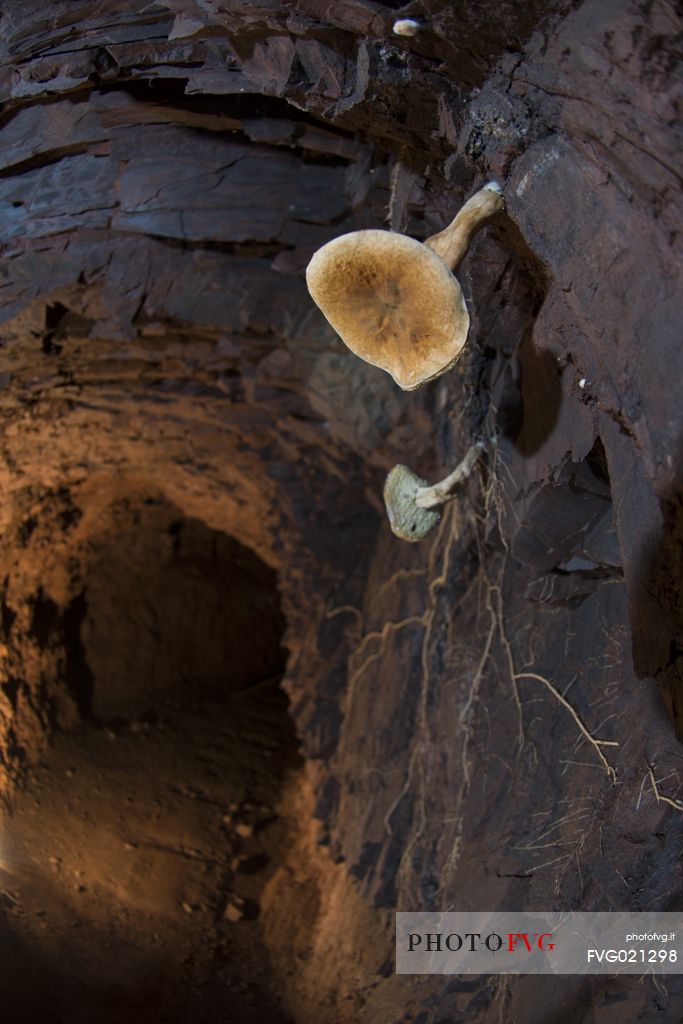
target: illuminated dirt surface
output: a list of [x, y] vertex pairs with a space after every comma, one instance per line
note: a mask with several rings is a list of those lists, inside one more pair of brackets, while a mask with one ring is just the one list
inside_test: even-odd
[[298, 759], [282, 693], [273, 685], [252, 696], [221, 700], [210, 694], [159, 703], [153, 715], [108, 727], [84, 727], [60, 739], [39, 770], [29, 792], [17, 797], [11, 821], [11, 841], [5, 843], [2, 883], [6, 892], [11, 955], [5, 992], [18, 1020], [29, 1011], [31, 1020], [88, 1022], [213, 1020], [216, 1014], [246, 1022], [290, 1020], [279, 1007], [258, 917], [263, 886], [286, 854], [291, 823], [279, 817], [278, 802]]

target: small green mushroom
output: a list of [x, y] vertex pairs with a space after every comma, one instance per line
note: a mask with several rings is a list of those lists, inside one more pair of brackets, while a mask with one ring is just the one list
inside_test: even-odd
[[414, 542], [424, 539], [437, 525], [441, 518], [440, 506], [454, 498], [459, 484], [468, 478], [485, 449], [483, 442], [475, 442], [452, 473], [436, 484], [430, 486], [426, 480], [420, 477], [407, 467], [399, 464], [392, 469], [387, 478], [384, 488], [384, 500], [391, 529], [394, 534], [405, 541]]

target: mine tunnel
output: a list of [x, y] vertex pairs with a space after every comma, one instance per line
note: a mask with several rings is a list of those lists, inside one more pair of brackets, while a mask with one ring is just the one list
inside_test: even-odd
[[[18, 1020], [148, 1020], [151, 1006], [160, 1020], [207, 1020], [219, 1012], [246, 1020], [285, 1020], [257, 921], [263, 889], [285, 855], [293, 823], [282, 810], [289, 788], [297, 788], [302, 761], [287, 698], [279, 685], [285, 672], [284, 621], [275, 573], [256, 554], [228, 535], [180, 513], [161, 493], [152, 494], [123, 480], [110, 489], [108, 504], [80, 509], [67, 492], [36, 506], [19, 528], [22, 553], [18, 573], [36, 563], [42, 584], [17, 613], [7, 599], [3, 607], [8, 650], [39, 666], [44, 702], [33, 725], [37, 745], [52, 739], [29, 784], [12, 805], [12, 828], [3, 837], [1, 871], [29, 897], [4, 938], [9, 956], [4, 995]], [[69, 581], [61, 603], [49, 596], [51, 571]], [[203, 982], [209, 966], [214, 980], [208, 993]], [[4, 691], [11, 701], [19, 690], [5, 683]], [[46, 984], [34, 988], [37, 969], [44, 974]]]
[[[0, 1020], [25, 1024], [117, 1024], [121, 1021], [257, 1024], [423, 1024], [678, 1023], [683, 992], [678, 974], [426, 972], [400, 972], [394, 927], [396, 912], [681, 914], [683, 652], [679, 247], [681, 208], [676, 40], [681, 20], [667, 0], [535, 0], [524, 5], [427, 0], [423, 3], [158, 0], [8, 3], [0, 12]], [[459, 310], [463, 349], [405, 389], [365, 347], [375, 279], [361, 267], [361, 293], [343, 292], [364, 356], [337, 331], [305, 283], [312, 257], [334, 240], [368, 230], [407, 236], [423, 255], [433, 241], [483, 191], [496, 208], [441, 280]], [[384, 487], [395, 468], [424, 488], [449, 478], [475, 447], [479, 455], [415, 544], [393, 532]], [[413, 299], [425, 317], [435, 315], [430, 285]], [[404, 288], [393, 287], [380, 319], [399, 307]]]

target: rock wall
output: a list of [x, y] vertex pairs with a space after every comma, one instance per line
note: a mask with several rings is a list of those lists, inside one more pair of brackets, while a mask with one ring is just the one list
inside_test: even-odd
[[[132, 494], [149, 496], [252, 549], [277, 572], [287, 623], [287, 689], [316, 799], [319, 839], [356, 910], [347, 925], [362, 947], [353, 971], [329, 940], [344, 911], [331, 899], [317, 915], [318, 951], [296, 980], [299, 1020], [621, 1020], [674, 1020], [677, 988], [600, 979], [404, 983], [391, 975], [391, 909], [680, 909], [682, 634], [679, 365], [680, 81], [676, 74], [680, 17], [666, 0], [512, 4], [426, 2], [400, 8], [421, 21], [419, 35], [401, 39], [390, 31], [399, 6], [359, 0], [237, 3], [211, 0], [45, 3], [7, 3], [3, 12], [0, 135], [2, 509], [4, 679], [0, 695], [0, 753], [4, 788], [22, 779], [55, 727], [66, 727], [85, 711], [61, 685], [66, 654], [88, 631], [68, 613], [82, 592], [93, 538], [115, 528], [115, 509]], [[466, 196], [491, 176], [502, 182], [508, 213], [478, 238], [459, 273], [473, 318], [467, 353], [451, 374], [410, 395], [348, 353], [310, 303], [302, 271], [317, 246], [348, 229], [389, 226], [421, 238], [443, 227]], [[453, 466], [475, 435], [489, 439], [492, 456], [429, 541], [403, 545], [387, 530], [380, 499], [383, 475], [398, 460], [435, 479]], [[315, 1008], [316, 975], [331, 1003]], [[368, 949], [359, 938], [372, 927], [380, 938]]]

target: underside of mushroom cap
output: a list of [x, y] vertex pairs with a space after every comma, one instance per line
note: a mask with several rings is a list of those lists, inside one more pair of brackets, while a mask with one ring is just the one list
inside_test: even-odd
[[427, 481], [420, 477], [407, 467], [399, 464], [392, 469], [386, 480], [384, 488], [384, 500], [392, 532], [401, 539], [413, 542], [421, 540], [432, 532], [441, 519], [440, 511], [418, 507], [416, 501], [418, 489], [427, 486]]
[[387, 231], [369, 229], [343, 235], [326, 244], [314, 254], [308, 266], [306, 276], [310, 294], [332, 326], [351, 350], [362, 359], [387, 371], [403, 390], [412, 390], [447, 371], [457, 360], [465, 343], [469, 326], [469, 317], [459, 284], [442, 259], [422, 243], [403, 235]]

